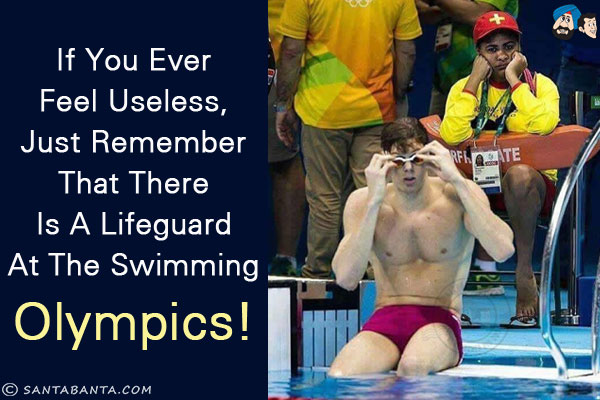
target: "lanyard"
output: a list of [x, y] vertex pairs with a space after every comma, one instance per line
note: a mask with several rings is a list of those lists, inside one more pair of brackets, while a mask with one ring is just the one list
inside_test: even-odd
[[478, 138], [481, 132], [487, 123], [490, 116], [494, 114], [496, 110], [506, 97], [508, 97], [508, 101], [503, 114], [497, 127], [495, 136], [497, 137], [502, 134], [508, 114], [509, 114], [512, 103], [512, 98], [509, 97], [510, 90], [507, 89], [490, 112], [488, 112], [489, 108], [487, 100], [488, 98], [488, 82], [486, 79], [483, 84], [482, 93], [482, 98], [480, 104], [480, 110], [477, 118], [476, 127], [474, 131], [474, 140]]

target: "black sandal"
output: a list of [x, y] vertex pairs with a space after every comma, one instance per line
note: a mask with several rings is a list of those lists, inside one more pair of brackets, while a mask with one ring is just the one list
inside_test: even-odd
[[477, 324], [473, 324], [469, 316], [465, 314], [461, 314], [461, 328], [464, 329], [477, 329], [481, 328], [481, 325]]
[[510, 329], [535, 329], [540, 328], [538, 318], [536, 317], [512, 316], [509, 323], [501, 324], [500, 325], [501, 328]]

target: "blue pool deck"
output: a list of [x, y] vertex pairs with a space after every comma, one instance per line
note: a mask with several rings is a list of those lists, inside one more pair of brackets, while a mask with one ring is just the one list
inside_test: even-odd
[[[470, 316], [474, 322], [482, 325], [481, 329], [463, 329], [463, 340], [465, 344], [465, 361], [476, 361], [482, 363], [489, 359], [501, 357], [517, 357], [550, 354], [542, 338], [540, 329], [506, 329], [498, 327], [500, 323], [507, 323], [515, 312], [516, 291], [513, 287], [508, 287], [504, 296], [463, 296], [463, 312]], [[553, 335], [567, 356], [591, 356], [591, 331], [589, 327], [573, 327], [553, 326]], [[566, 304], [567, 293], [563, 290], [561, 304]]]
[[[463, 296], [464, 310], [473, 320], [483, 326], [479, 329], [463, 329], [464, 355], [463, 365], [443, 374], [451, 376], [477, 376], [515, 378], [557, 379], [555, 363], [542, 337], [540, 329], [506, 329], [499, 327], [499, 323], [508, 322], [515, 310], [516, 290], [512, 288], [506, 288], [505, 296]], [[552, 333], [565, 355], [571, 379], [587, 382], [600, 383], [599, 378], [588, 376], [591, 369], [591, 329], [587, 327], [575, 327], [553, 326]], [[566, 304], [566, 290], [561, 293], [561, 304]]]

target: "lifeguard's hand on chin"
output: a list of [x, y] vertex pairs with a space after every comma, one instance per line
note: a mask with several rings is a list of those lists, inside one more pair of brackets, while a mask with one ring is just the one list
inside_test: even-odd
[[488, 78], [492, 74], [492, 69], [488, 61], [482, 56], [478, 55], [475, 59], [473, 63], [472, 71], [469, 77], [473, 77], [476, 81], [480, 82]]
[[509, 74], [513, 74], [515, 77], [519, 78], [528, 65], [526, 57], [520, 52], [516, 51], [512, 56], [512, 59], [506, 68], [507, 79]]
[[425, 160], [425, 165], [428, 171], [431, 171], [441, 179], [446, 182], [454, 184], [462, 180], [463, 178], [456, 166], [450, 154], [449, 150], [436, 141], [432, 141], [418, 151], [418, 156]]
[[476, 94], [480, 83], [489, 77], [492, 73], [492, 69], [488, 61], [482, 56], [478, 55], [475, 59], [473, 63], [472, 71], [465, 85], [464, 89], [472, 93]]
[[380, 154], [375, 154], [372, 158], [370, 163], [365, 170], [366, 182], [367, 180], [368, 194], [369, 202], [379, 205], [383, 202], [385, 195], [387, 181], [386, 178], [388, 171], [396, 165], [392, 162], [393, 156]]

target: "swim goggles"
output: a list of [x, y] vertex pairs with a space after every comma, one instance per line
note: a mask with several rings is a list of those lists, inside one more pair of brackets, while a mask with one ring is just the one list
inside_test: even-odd
[[422, 164], [425, 160], [415, 153], [408, 157], [406, 157], [398, 155], [393, 159], [392, 160], [398, 167], [402, 167], [406, 162], [410, 162], [414, 164], [414, 165], [418, 165]]

